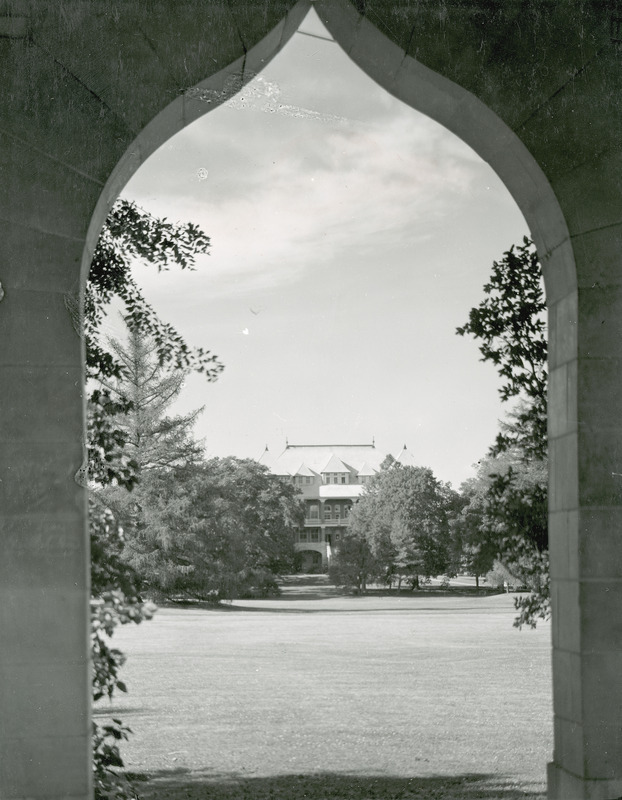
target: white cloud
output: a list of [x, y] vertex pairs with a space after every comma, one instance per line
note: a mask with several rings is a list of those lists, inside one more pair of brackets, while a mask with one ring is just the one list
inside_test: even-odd
[[[398, 237], [405, 243], [415, 243], [428, 236], [430, 223], [451, 214], [457, 200], [468, 192], [480, 165], [469, 158], [464, 146], [458, 148], [424, 117], [414, 123], [411, 113], [395, 115], [382, 126], [352, 123], [329, 126], [314, 118], [284, 122], [278, 136], [271, 139], [265, 134], [245, 142], [243, 137], [210, 137], [207, 117], [200, 131], [193, 131], [194, 145], [210, 140], [209, 157], [197, 155], [197, 167], [188, 167], [180, 174], [174, 153], [163, 151], [158, 158], [158, 191], [154, 200], [129, 188], [128, 193], [150, 208], [169, 217], [197, 220], [212, 238], [213, 247], [208, 269], [213, 293], [236, 292], [240, 287], [272, 285], [294, 279], [303, 269], [347, 257], [355, 242], [363, 246], [373, 237], [376, 245], [389, 245]], [[229, 168], [219, 173], [218, 143], [222, 142]], [[233, 111], [242, 118], [261, 112], [250, 109]], [[167, 201], [156, 197], [162, 189]], [[232, 159], [232, 148], [239, 151]]]

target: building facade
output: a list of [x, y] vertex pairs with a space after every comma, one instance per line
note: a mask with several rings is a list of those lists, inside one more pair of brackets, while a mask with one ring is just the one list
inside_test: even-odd
[[[366, 485], [379, 470], [387, 454], [375, 448], [375, 443], [358, 445], [292, 445], [288, 443], [283, 451], [276, 459], [272, 459], [267, 447], [260, 460], [276, 475], [292, 481], [301, 492], [305, 505], [305, 524], [296, 532], [295, 549], [302, 554], [302, 571], [319, 571], [327, 568], [348, 524], [349, 515], [352, 507], [364, 491]], [[410, 453], [405, 446], [395, 460], [406, 465], [415, 465]]]

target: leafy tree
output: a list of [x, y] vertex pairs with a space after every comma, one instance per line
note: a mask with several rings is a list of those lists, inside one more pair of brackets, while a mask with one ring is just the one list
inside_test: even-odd
[[514, 624], [535, 626], [538, 617], [545, 618], [549, 615], [547, 505], [547, 349], [541, 269], [533, 244], [525, 237], [521, 246], [511, 248], [500, 262], [494, 262], [492, 276], [484, 287], [485, 297], [478, 307], [471, 309], [468, 322], [456, 331], [460, 335], [470, 334], [478, 340], [482, 359], [493, 363], [503, 381], [500, 391], [503, 402], [516, 397], [519, 401], [502, 426], [490, 454], [494, 457], [508, 456], [505, 461], [485, 462], [489, 471], [483, 488], [471, 492], [463, 516], [472, 554], [476, 557], [477, 569], [481, 569], [490, 558], [495, 545], [503, 564], [533, 591], [532, 596], [515, 599], [515, 604], [519, 614]]
[[[209, 239], [197, 226], [172, 224], [151, 215], [122, 198], [116, 202], [104, 224], [93, 257], [85, 293], [83, 313], [75, 315], [84, 335], [86, 348], [88, 399], [88, 422], [87, 441], [90, 480], [99, 487], [113, 485], [131, 489], [136, 481], [138, 463], [127, 448], [127, 431], [118, 425], [120, 415], [128, 413], [133, 406], [130, 399], [112, 393], [103, 383], [122, 377], [122, 364], [102, 340], [101, 328], [104, 317], [113, 299], [121, 300], [129, 329], [149, 334], [154, 339], [158, 362], [163, 365], [202, 372], [208, 380], [215, 380], [223, 367], [213, 354], [200, 348], [190, 348], [173, 327], [161, 321], [131, 276], [131, 264], [138, 259], [153, 264], [159, 271], [174, 265], [191, 270], [197, 256], [209, 251]], [[91, 644], [93, 663], [93, 697], [112, 696], [115, 690], [125, 691], [125, 684], [117, 677], [124, 656], [108, 643], [116, 625], [148, 619], [154, 610], [140, 601], [136, 574], [119, 558], [124, 545], [122, 531], [114, 514], [93, 495], [90, 502], [90, 527], [92, 562]], [[129, 733], [118, 719], [101, 728], [94, 724], [93, 741], [95, 798], [136, 796], [130, 785], [117, 771], [123, 764], [117, 746]]]
[[[367, 569], [366, 577], [382, 575], [388, 580], [396, 578], [399, 586], [404, 577], [411, 581], [413, 588], [418, 587], [420, 576], [427, 577], [445, 572], [450, 562], [450, 544], [447, 499], [442, 486], [429, 469], [393, 463], [375, 475], [357, 504], [351, 510], [345, 547], [341, 544], [337, 554], [337, 567], [343, 574], [347, 574], [346, 565], [351, 557], [359, 558], [358, 572], [362, 572], [361, 564]], [[348, 567], [353, 574], [357, 574], [357, 564], [353, 562]], [[361, 544], [364, 540], [371, 558]]]
[[162, 321], [144, 296], [131, 275], [132, 264], [139, 260], [151, 264], [159, 271], [168, 270], [172, 266], [192, 270], [197, 256], [209, 253], [210, 240], [195, 224], [172, 224], [137, 207], [135, 203], [118, 199], [104, 224], [94, 253], [85, 293], [82, 323], [86, 345], [87, 379], [90, 390], [88, 400], [89, 419], [88, 436], [89, 472], [91, 480], [102, 485], [116, 484], [131, 488], [136, 479], [136, 463], [125, 449], [127, 436], [116, 424], [120, 416], [131, 409], [131, 401], [126, 397], [116, 396], [105, 386], [108, 381], [122, 378], [123, 365], [102, 339], [101, 329], [104, 318], [113, 299], [121, 302], [127, 327], [151, 338], [158, 363], [173, 370], [191, 370], [203, 374], [208, 381], [215, 381], [224, 367], [216, 356], [203, 348], [191, 348], [171, 325]]
[[493, 452], [500, 452], [512, 447], [519, 447], [526, 457], [544, 458], [546, 454], [547, 430], [546, 400], [547, 394], [547, 346], [545, 316], [546, 306], [543, 293], [541, 267], [533, 243], [525, 237], [522, 245], [510, 247], [500, 262], [494, 262], [491, 277], [483, 288], [486, 296], [477, 307], [471, 309], [468, 322], [456, 330], [459, 335], [469, 334], [478, 340], [482, 360], [494, 364], [503, 382], [499, 390], [502, 401], [518, 398], [524, 401], [516, 410], [515, 417], [501, 428]]
[[124, 558], [144, 580], [146, 591], [155, 596], [184, 596], [212, 600], [231, 599], [252, 591], [268, 590], [275, 587], [274, 578], [279, 572], [292, 567], [294, 556], [292, 531], [303, 522], [304, 510], [297, 488], [268, 472], [267, 468], [252, 459], [212, 458], [203, 464], [193, 464], [179, 470], [174, 481], [165, 470], [153, 470], [146, 476], [141, 488], [144, 524], [127, 535]]
[[352, 588], [359, 594], [365, 594], [369, 584], [381, 578], [386, 577], [386, 569], [382, 560], [374, 556], [370, 546], [364, 534], [356, 525], [352, 527], [352, 519], [342, 535], [338, 547], [329, 566], [329, 578], [335, 585]]

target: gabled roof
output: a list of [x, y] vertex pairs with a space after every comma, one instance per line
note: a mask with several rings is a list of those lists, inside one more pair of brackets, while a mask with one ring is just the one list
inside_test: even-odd
[[273, 464], [276, 459], [269, 450], [267, 444], [261, 456], [256, 460], [261, 464], [269, 468], [271, 468]]
[[[378, 470], [386, 454], [376, 449], [373, 444], [357, 445], [292, 445], [288, 444], [285, 449], [274, 462], [271, 467], [273, 473], [279, 475], [294, 475], [302, 464], [319, 475], [324, 470], [334, 454], [346, 466], [348, 471], [359, 471], [366, 463], [371, 469]], [[344, 471], [342, 466], [342, 469], [327, 470], [332, 472]]]
[[323, 473], [346, 473], [351, 471], [349, 467], [345, 464], [343, 462], [337, 455], [333, 453], [321, 471]]
[[311, 470], [303, 462], [293, 475], [308, 476], [314, 477], [316, 474]]
[[371, 476], [375, 475], [378, 470], [373, 468], [366, 462], [365, 462], [358, 471], [358, 476]]
[[396, 458], [396, 462], [397, 462], [404, 466], [419, 466], [412, 454], [407, 448], [404, 444], [403, 448]]

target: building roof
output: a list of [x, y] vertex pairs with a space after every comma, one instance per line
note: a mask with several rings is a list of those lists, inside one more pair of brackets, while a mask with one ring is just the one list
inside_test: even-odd
[[278, 475], [294, 475], [303, 463], [308, 468], [318, 474], [324, 471], [339, 472], [344, 468], [326, 470], [326, 465], [331, 462], [331, 458], [334, 454], [349, 471], [357, 472], [366, 465], [377, 471], [386, 454], [376, 449], [373, 444], [355, 445], [294, 445], [288, 444], [285, 449], [271, 466], [272, 472]]
[[333, 453], [321, 471], [323, 473], [345, 473], [351, 471], [349, 467], [345, 464], [343, 462], [337, 455]]
[[275, 460], [275, 456], [270, 452], [267, 445], [266, 446], [261, 456], [256, 460], [261, 464], [269, 468], [271, 468]]
[[368, 462], [364, 462], [362, 466], [358, 471], [358, 476], [373, 476], [378, 470], [371, 467]]
[[299, 476], [310, 476], [315, 477], [317, 474], [310, 470], [303, 462], [298, 469], [292, 474]]
[[396, 462], [397, 462], [404, 466], [419, 466], [413, 456], [411, 452], [407, 448], [405, 444], [402, 449], [396, 458]]

